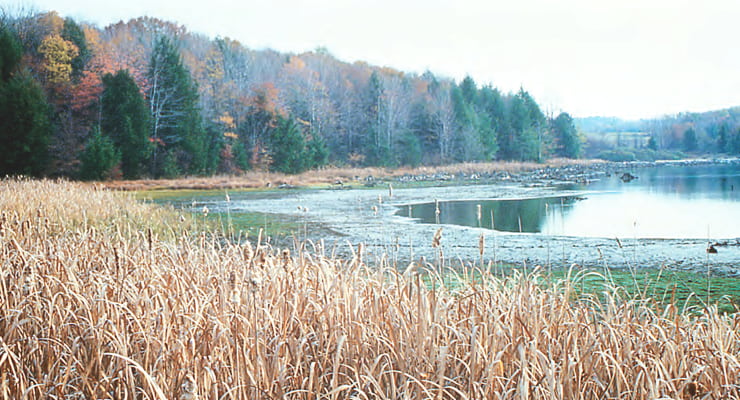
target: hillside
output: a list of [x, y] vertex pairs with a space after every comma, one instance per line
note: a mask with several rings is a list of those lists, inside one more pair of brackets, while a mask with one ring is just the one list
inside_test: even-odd
[[8, 98], [26, 97], [24, 104], [0, 104], [0, 115], [13, 116], [20, 107], [25, 117], [0, 127], [0, 139], [6, 144], [0, 169], [1, 174], [59, 175], [87, 179], [166, 177], [185, 175], [235, 174], [249, 169], [294, 173], [331, 164], [339, 166], [394, 166], [494, 160], [541, 160], [551, 156], [578, 156], [581, 147], [570, 115], [546, 116], [528, 92], [503, 93], [491, 85], [479, 85], [470, 77], [459, 82], [427, 72], [419, 75], [359, 62], [349, 64], [337, 59], [324, 48], [301, 54], [285, 54], [270, 50], [253, 50], [230, 38], [207, 38], [175, 23], [144, 17], [100, 28], [52, 13], [0, 16], [0, 33], [6, 50], [2, 55], [3, 74], [0, 89], [14, 93]]

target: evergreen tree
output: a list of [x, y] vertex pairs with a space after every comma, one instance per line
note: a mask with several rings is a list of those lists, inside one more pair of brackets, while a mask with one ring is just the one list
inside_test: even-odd
[[10, 31], [7, 27], [0, 25], [0, 82], [6, 82], [11, 79], [11, 75], [17, 67], [22, 57], [22, 47], [16, 38], [14, 33]]
[[61, 37], [71, 42], [77, 47], [78, 51], [77, 55], [71, 61], [72, 71], [72, 75], [77, 81], [81, 76], [83, 71], [88, 62], [92, 58], [92, 53], [89, 48], [82, 28], [71, 18], [65, 18]]
[[581, 154], [581, 141], [572, 119], [570, 115], [566, 113], [560, 113], [552, 122], [552, 129], [556, 143], [555, 154], [559, 156], [570, 158], [578, 158]]
[[688, 152], [691, 152], [697, 150], [698, 144], [697, 136], [695, 131], [693, 128], [689, 128], [684, 132], [683, 141], [682, 140], [683, 145], [683, 149]]
[[213, 172], [218, 162], [218, 149], [213, 148], [218, 142], [209, 136], [203, 125], [198, 104], [198, 90], [189, 72], [183, 63], [178, 50], [169, 38], [162, 36], [156, 42], [150, 62], [148, 76], [150, 87], [148, 94], [152, 127], [152, 140], [158, 144], [152, 157], [152, 171], [155, 176], [160, 176], [167, 170], [169, 174], [184, 172], [198, 174]]
[[50, 109], [40, 85], [25, 71], [18, 71], [18, 64], [21, 59], [21, 48], [14, 34], [5, 27], [0, 26], [0, 175], [13, 174], [22, 174], [38, 176], [44, 172], [48, 158], [48, 145], [51, 134]]
[[718, 132], [717, 143], [717, 148], [718, 152], [723, 152], [727, 151], [728, 143], [728, 130], [727, 125], [723, 123], [720, 127]]
[[740, 154], [740, 126], [731, 136], [728, 140], [727, 147], [727, 152], [730, 154], [735, 155]]
[[278, 123], [272, 134], [270, 146], [273, 161], [271, 167], [275, 171], [290, 174], [294, 174], [304, 171], [306, 167], [306, 150], [305, 141], [301, 132], [298, 126], [292, 118], [278, 117]]
[[0, 175], [20, 173], [35, 176], [39, 176], [44, 172], [48, 158], [48, 149], [49, 139], [51, 135], [50, 110], [41, 87], [30, 75], [24, 73], [13, 77], [7, 82], [0, 83]]
[[136, 178], [141, 176], [151, 152], [152, 145], [149, 140], [149, 114], [145, 102], [135, 81], [127, 71], [121, 70], [114, 74], [106, 74], [102, 79], [104, 87], [101, 102], [101, 129], [104, 135], [109, 138], [121, 154], [121, 169], [125, 178], [130, 179]]
[[383, 84], [377, 72], [373, 71], [369, 79], [366, 90], [363, 97], [363, 101], [367, 130], [366, 139], [362, 145], [366, 150], [367, 160], [370, 164], [377, 165], [385, 165], [389, 164], [391, 157], [390, 150], [390, 146], [382, 132], [382, 117], [384, 104], [383, 99]]
[[648, 141], [647, 147], [651, 150], [656, 151], [658, 150], [658, 145], [654, 135], [651, 135]]
[[521, 160], [531, 160], [540, 161], [546, 156], [549, 142], [545, 127], [546, 123], [546, 117], [530, 94], [521, 88], [517, 96], [521, 99], [526, 111], [529, 124], [520, 134]]
[[306, 143], [306, 169], [315, 169], [323, 166], [327, 164], [329, 157], [329, 151], [323, 139], [318, 134], [314, 134], [311, 139]]
[[477, 104], [478, 90], [476, 84], [471, 76], [466, 76], [461, 82], [459, 87], [461, 91], [461, 94], [465, 102], [469, 104]]
[[121, 154], [115, 147], [109, 137], [103, 136], [97, 128], [90, 137], [84, 150], [80, 158], [81, 162], [80, 177], [85, 180], [102, 180], [110, 178], [111, 172], [121, 161]]

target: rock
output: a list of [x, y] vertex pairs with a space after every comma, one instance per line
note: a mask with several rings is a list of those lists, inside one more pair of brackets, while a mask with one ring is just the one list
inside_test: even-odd
[[638, 178], [639, 177], [635, 176], [628, 172], [621, 174], [620, 178], [623, 182], [627, 183], [633, 180]]

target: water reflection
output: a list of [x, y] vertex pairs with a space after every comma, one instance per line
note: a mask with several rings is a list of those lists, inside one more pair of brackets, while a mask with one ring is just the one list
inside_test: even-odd
[[[485, 228], [508, 232], [542, 233], [552, 235], [591, 237], [680, 238], [735, 238], [740, 236], [740, 167], [736, 165], [713, 165], [653, 168], [631, 171], [640, 178], [625, 184], [616, 175], [588, 185], [570, 186], [563, 188], [589, 190], [589, 194], [582, 197], [549, 197], [515, 200], [455, 201], [439, 203], [439, 214], [437, 217], [435, 203], [417, 204], [400, 211], [399, 215], [411, 216], [423, 223], [443, 223]], [[479, 219], [478, 206], [482, 209]]]
[[[420, 222], [432, 224], [436, 223], [447, 224], [452, 224], [493, 229], [509, 232], [540, 233], [551, 233], [547, 222], [552, 219], [556, 223], [563, 219], [563, 214], [569, 212], [573, 203], [582, 198], [576, 197], [549, 197], [515, 200], [459, 201], [442, 202], [438, 203], [440, 213], [437, 217], [435, 203], [424, 203], [407, 206], [406, 212], [399, 211], [399, 215], [409, 216], [416, 219]], [[479, 204], [481, 209], [479, 219], [478, 208]]]

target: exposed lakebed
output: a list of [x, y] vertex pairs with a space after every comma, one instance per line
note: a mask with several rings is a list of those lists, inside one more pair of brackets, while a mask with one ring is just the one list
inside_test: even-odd
[[[260, 212], [266, 218], [276, 218], [300, 227], [294, 234], [298, 239], [323, 240], [326, 249], [349, 255], [351, 246], [364, 243], [370, 257], [386, 255], [388, 259], [403, 262], [420, 258], [434, 259], [440, 250], [431, 247], [434, 233], [442, 226], [441, 248], [447, 259], [479, 260], [479, 237], [485, 237], [484, 259], [519, 264], [566, 267], [574, 263], [591, 267], [663, 267], [706, 271], [708, 267], [719, 272], [738, 274], [740, 265], [740, 164], [734, 161], [717, 164], [683, 163], [655, 165], [612, 164], [571, 180], [522, 178], [435, 187], [397, 188], [391, 191], [387, 182], [378, 183], [375, 188], [337, 189], [298, 189], [263, 191], [229, 191], [228, 202], [224, 192], [190, 192], [181, 196], [175, 195], [163, 200], [199, 213], [204, 206], [223, 217]], [[625, 171], [639, 178], [628, 182], [619, 179]], [[717, 254], [706, 253], [708, 243], [716, 243]]]

